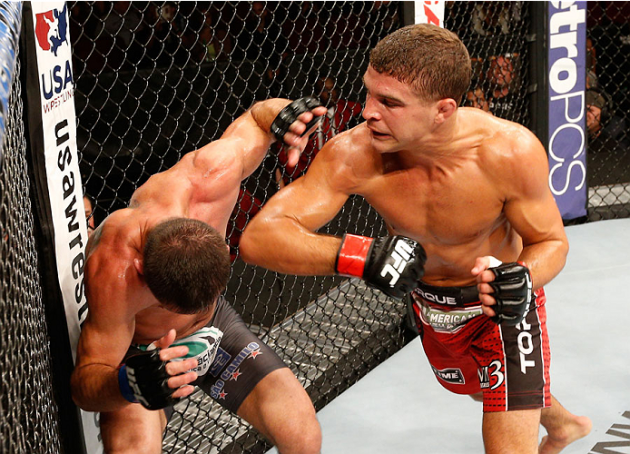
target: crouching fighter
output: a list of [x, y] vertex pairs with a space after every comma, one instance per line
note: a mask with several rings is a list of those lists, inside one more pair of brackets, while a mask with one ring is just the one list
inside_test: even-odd
[[295, 164], [306, 144], [309, 125], [327, 111], [309, 99], [294, 101], [272, 99], [256, 104], [231, 124], [220, 139], [186, 155], [171, 169], [153, 176], [133, 193], [129, 207], [112, 213], [91, 236], [86, 252], [85, 281], [89, 312], [79, 339], [76, 365], [71, 381], [73, 398], [82, 409], [101, 413], [101, 431], [106, 452], [159, 453], [169, 407], [192, 393], [196, 384], [223, 406], [248, 421], [284, 453], [318, 453], [321, 445], [320, 430], [311, 401], [297, 379], [276, 354], [253, 334], [221, 295], [226, 287], [230, 271], [230, 260], [225, 238], [226, 227], [239, 193], [240, 183], [258, 167], [275, 138], [282, 140], [290, 147], [290, 160]]

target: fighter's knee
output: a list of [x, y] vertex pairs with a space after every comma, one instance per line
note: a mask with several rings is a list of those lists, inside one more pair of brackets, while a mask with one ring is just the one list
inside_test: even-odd
[[101, 414], [101, 432], [105, 454], [161, 454], [162, 450], [162, 435], [163, 429], [159, 419], [156, 420], [154, 424], [142, 423], [131, 417], [126, 421], [119, 419], [113, 420], [106, 415]]
[[474, 400], [478, 402], [483, 402], [483, 394], [484, 393], [480, 392], [475, 394], [470, 394], [469, 396]]
[[321, 450], [322, 437], [320, 425], [315, 416], [304, 419], [296, 424], [292, 424], [280, 431], [281, 435], [276, 441], [276, 446], [280, 454], [319, 454]]
[[132, 440], [119, 440], [113, 443], [105, 443], [105, 448], [104, 450], [106, 454], [161, 454], [162, 450], [161, 438], [157, 439], [149, 437], [138, 436]]
[[300, 452], [318, 454], [321, 452], [322, 435], [321, 432], [321, 428], [318, 421], [317, 421], [316, 417], [313, 417], [305, 435], [304, 433], [303, 436], [306, 435], [304, 446], [304, 450]]

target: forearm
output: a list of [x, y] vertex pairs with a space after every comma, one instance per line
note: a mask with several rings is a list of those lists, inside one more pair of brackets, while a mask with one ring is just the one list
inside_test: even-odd
[[295, 221], [289, 218], [275, 219], [257, 219], [260, 213], [249, 224], [241, 239], [239, 249], [242, 257], [245, 262], [263, 267], [281, 273], [299, 275], [335, 275], [335, 262], [342, 238], [314, 233], [302, 227]]
[[287, 99], [277, 98], [273, 98], [264, 101], [260, 101], [254, 104], [250, 110], [251, 116], [260, 129], [269, 136], [270, 142], [274, 140], [273, 136], [270, 131], [273, 121], [284, 107], [285, 107], [292, 102]]
[[305, 175], [281, 190], [265, 203], [262, 210], [251, 219], [242, 235], [239, 248], [244, 261], [286, 274], [307, 275], [335, 275], [335, 261], [342, 242], [341, 238], [315, 233], [323, 226], [329, 223], [341, 209], [349, 198], [349, 191], [335, 187], [334, 182], [347, 181], [346, 177], [337, 174], [340, 167], [331, 157], [337, 156], [336, 149], [329, 143], [318, 154]]
[[349, 234], [344, 235], [343, 239], [326, 235], [317, 234], [303, 228], [296, 222], [287, 217], [283, 221], [266, 223], [267, 231], [262, 230], [261, 224], [257, 223], [247, 236], [243, 236], [245, 243], [241, 239], [241, 250], [244, 260], [278, 272], [301, 275], [328, 275], [339, 274], [344, 276], [361, 278], [370, 286], [377, 289], [394, 298], [401, 298], [412, 290], [424, 273], [426, 254], [422, 246], [410, 238], [399, 236], [372, 238]]
[[278, 114], [291, 101], [277, 98], [258, 102], [228, 127], [223, 137], [237, 139], [230, 146], [237, 150], [241, 160], [242, 170], [241, 178], [244, 179], [253, 173], [258, 167], [267, 154], [269, 148], [276, 139], [271, 132], [271, 125]]
[[530, 271], [533, 282], [533, 288], [537, 289], [546, 285], [558, 275], [565, 265], [568, 251], [568, 242], [561, 240], [553, 240], [525, 246], [518, 260], [524, 262]]
[[71, 387], [73, 399], [77, 406], [86, 411], [99, 412], [115, 411], [121, 409], [130, 404], [122, 395], [120, 391], [118, 379], [118, 369], [110, 366], [98, 364], [79, 366], [74, 370], [71, 379]]

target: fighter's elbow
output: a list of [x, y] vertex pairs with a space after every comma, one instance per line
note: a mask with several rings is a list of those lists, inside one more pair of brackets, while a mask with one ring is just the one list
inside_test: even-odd
[[76, 392], [72, 392], [72, 399], [75, 405], [79, 408], [85, 411], [97, 411], [97, 410], [90, 408], [90, 406], [82, 399], [81, 399], [80, 395], [75, 393]]
[[558, 254], [556, 254], [560, 257], [561, 261], [561, 265], [563, 269], [565, 265], [568, 256], [569, 248], [569, 244], [565, 237], [564, 239], [560, 241], [560, 243], [558, 247]]
[[239, 254], [242, 260], [249, 264], [256, 265], [259, 256], [259, 252], [257, 247], [259, 244], [256, 239], [257, 234], [257, 230], [256, 226], [251, 224], [255, 221], [252, 220], [241, 236], [239, 243]]
[[92, 412], [99, 412], [104, 410], [98, 404], [98, 399], [95, 399], [94, 396], [90, 397], [89, 376], [85, 374], [84, 368], [76, 366], [70, 378], [70, 385], [71, 397], [76, 406], [85, 411]]
[[565, 260], [568, 255], [570, 249], [568, 239], [567, 241], [566, 238], [562, 241], [561, 249], [562, 253], [565, 258]]
[[82, 409], [82, 410], [89, 411], [89, 406], [85, 399], [83, 398], [83, 394], [79, 374], [76, 369], [71, 376], [70, 383], [71, 395], [72, 399], [76, 406]]

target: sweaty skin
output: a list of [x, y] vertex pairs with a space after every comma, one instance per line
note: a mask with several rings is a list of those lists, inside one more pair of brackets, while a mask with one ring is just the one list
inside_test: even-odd
[[[491, 283], [495, 274], [489, 270], [492, 255], [503, 262], [523, 261], [531, 272], [534, 290], [544, 286], [560, 272], [566, 261], [568, 245], [561, 217], [547, 183], [548, 165], [545, 150], [532, 133], [520, 125], [505, 121], [475, 108], [458, 108], [455, 100], [447, 98], [434, 101], [423, 100], [406, 84], [376, 71], [370, 66], [363, 78], [368, 93], [363, 115], [366, 122], [331, 139], [317, 155], [306, 174], [278, 192], [247, 226], [240, 242], [241, 257], [246, 261], [282, 273], [308, 275], [332, 275], [341, 238], [314, 233], [337, 214], [351, 194], [362, 195], [383, 217], [391, 234], [405, 235], [421, 243], [428, 255], [423, 282], [438, 286], [477, 285], [484, 315], [495, 316]], [[511, 453], [556, 454], [569, 444], [589, 433], [592, 424], [588, 418], [571, 415], [552, 397], [551, 408], [484, 413], [483, 432], [485, 449], [488, 454]], [[538, 432], [540, 423], [547, 429], [548, 436], [538, 447]]]
[[[289, 100], [273, 99], [256, 104], [229, 126], [220, 139], [186, 155], [171, 169], [155, 175], [134, 192], [128, 207], [112, 213], [97, 229], [90, 239], [86, 250], [85, 281], [89, 312], [78, 343], [76, 366], [72, 376], [72, 391], [75, 402], [87, 411], [114, 412], [102, 418], [102, 425], [108, 424], [118, 433], [126, 429], [124, 420], [145, 421], [162, 412], [148, 412], [137, 404], [131, 404], [123, 398], [119, 390], [117, 369], [131, 343], [147, 344], [156, 341], [161, 350], [160, 357], [165, 361], [185, 355], [188, 351], [187, 347], [166, 348], [176, 339], [186, 337], [208, 323], [213, 315], [214, 305], [205, 313], [186, 315], [169, 311], [158, 302], [148, 288], [143, 277], [142, 253], [147, 234], [156, 224], [173, 217], [184, 217], [204, 221], [224, 234], [239, 193], [240, 183], [257, 168], [274, 140], [269, 131], [272, 121]], [[326, 113], [323, 106], [301, 114], [283, 139], [290, 147], [291, 162], [296, 162], [308, 139], [300, 136], [313, 116]], [[183, 397], [193, 392], [194, 388], [187, 384], [197, 379], [194, 371], [168, 379], [174, 397]], [[167, 372], [174, 376], [196, 367], [196, 359], [167, 364]], [[287, 368], [277, 372], [275, 376], [288, 376], [292, 392], [301, 387]], [[157, 436], [152, 433], [159, 451], [161, 439], [158, 425]], [[110, 446], [115, 446], [121, 437], [109, 439]], [[142, 432], [145, 428], [139, 424], [134, 432]], [[154, 425], [147, 426], [146, 431], [153, 430]], [[304, 400], [311, 405], [302, 389]]]
[[[241, 252], [245, 260], [280, 272], [296, 274], [333, 274], [340, 238], [313, 234], [336, 215], [350, 194], [361, 194], [383, 217], [391, 234], [405, 235], [421, 243], [428, 255], [423, 281], [429, 284], [443, 286], [471, 285], [492, 280], [493, 272], [483, 272], [488, 266], [488, 255], [505, 262], [524, 260], [532, 273], [535, 288], [543, 287], [564, 267], [568, 245], [559, 213], [547, 183], [547, 158], [541, 143], [524, 127], [492, 116], [474, 108], [456, 108], [453, 99], [430, 103], [422, 102], [407, 85], [369, 68], [365, 76], [368, 98], [364, 113], [366, 122], [332, 139], [318, 154], [306, 175], [284, 189], [271, 199], [247, 228], [241, 240]], [[494, 299], [482, 295], [486, 313], [491, 316]], [[490, 293], [492, 288], [481, 286], [480, 291]]]

